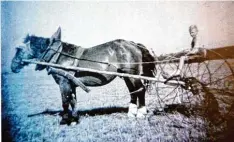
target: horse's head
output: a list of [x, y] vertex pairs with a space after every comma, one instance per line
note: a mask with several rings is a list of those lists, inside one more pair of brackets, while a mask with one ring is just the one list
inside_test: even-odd
[[51, 46], [54, 46], [54, 44], [56, 40], [60, 40], [61, 36], [61, 29], [59, 28], [52, 36], [51, 38], [47, 38], [39, 37], [33, 35], [31, 36], [27, 35], [23, 42], [25, 45], [26, 46], [22, 46], [16, 47], [16, 51], [15, 55], [12, 60], [11, 67], [12, 72], [17, 73], [26, 65], [28, 65], [29, 64], [22, 61], [25, 59], [39, 59], [45, 53], [47, 48]]
[[16, 47], [16, 52], [14, 58], [12, 59], [11, 68], [12, 72], [16, 73], [20, 72], [21, 69], [26, 65], [28, 65], [28, 63], [23, 62], [23, 59], [30, 59], [34, 58], [33, 52], [30, 49], [28, 44], [25, 45], [27, 46], [22, 46]]

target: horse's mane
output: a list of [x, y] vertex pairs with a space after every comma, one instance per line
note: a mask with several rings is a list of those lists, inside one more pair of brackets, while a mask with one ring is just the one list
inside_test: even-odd
[[82, 47], [77, 45], [66, 42], [62, 42], [64, 46], [65, 45], [66, 46], [78, 48], [82, 48]]
[[47, 46], [48, 48], [49, 42], [49, 38], [39, 37], [34, 35], [30, 35], [28, 34], [24, 39], [23, 43], [25, 44], [30, 41], [30, 45], [31, 43], [36, 49], [34, 50], [39, 50], [37, 49], [41, 50], [44, 50]]
[[[49, 38], [40, 37], [33, 35], [29, 35], [29, 34], [24, 38], [23, 43], [25, 44], [30, 41], [30, 45], [31, 44], [37, 48], [38, 49], [42, 49], [43, 47], [43, 49], [47, 47], [48, 47], [50, 40]], [[79, 48], [82, 46], [77, 46], [77, 45], [65, 42], [63, 42], [63, 44], [70, 47], [72, 46], [74, 47]]]

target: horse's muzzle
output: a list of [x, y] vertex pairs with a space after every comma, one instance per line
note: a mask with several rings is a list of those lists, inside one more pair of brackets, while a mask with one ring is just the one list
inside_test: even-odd
[[23, 67], [24, 66], [22, 61], [14, 60], [13, 58], [11, 65], [11, 71], [14, 73], [19, 73], [20, 71]]
[[11, 71], [14, 73], [19, 73], [21, 71], [18, 69], [14, 70]]

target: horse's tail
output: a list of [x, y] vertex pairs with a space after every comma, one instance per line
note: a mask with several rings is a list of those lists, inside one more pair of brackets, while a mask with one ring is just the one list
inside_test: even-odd
[[[137, 44], [140, 49], [141, 49], [142, 54], [142, 58], [143, 74], [141, 75], [149, 77], [155, 77], [155, 76], [157, 72], [155, 62], [157, 59], [158, 58], [154, 57], [155, 55], [150, 54], [149, 50], [143, 45], [141, 44]], [[144, 81], [144, 84], [147, 85], [149, 84], [149, 81]]]

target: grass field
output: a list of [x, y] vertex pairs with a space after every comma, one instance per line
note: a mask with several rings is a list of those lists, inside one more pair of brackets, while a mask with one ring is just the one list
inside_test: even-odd
[[[23, 142], [32, 141], [36, 142], [47, 141], [69, 142], [86, 141], [90, 142], [95, 141], [118, 141], [122, 142], [143, 141], [201, 141], [211, 140], [216, 136], [207, 137], [207, 125], [202, 119], [196, 118], [196, 126], [192, 117], [186, 117], [177, 111], [172, 109], [163, 113], [159, 113], [156, 111], [159, 107], [157, 95], [146, 95], [146, 103], [149, 113], [145, 119], [135, 119], [127, 117], [128, 105], [130, 98], [127, 89], [123, 80], [118, 78], [109, 84], [98, 88], [90, 88], [91, 92], [87, 94], [79, 88], [77, 88], [78, 107], [80, 112], [80, 123], [74, 126], [60, 125], [61, 116], [59, 114], [62, 110], [61, 95], [58, 87], [51, 76], [48, 76], [45, 71], [40, 72], [36, 72], [31, 68], [26, 68], [18, 74], [14, 74], [10, 72], [3, 72], [2, 75], [2, 129], [3, 141], [12, 141]], [[182, 123], [182, 119], [185, 120], [186, 123]]]

